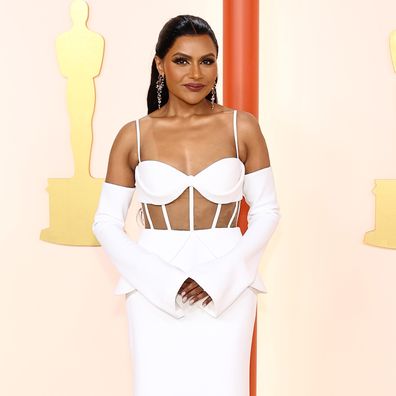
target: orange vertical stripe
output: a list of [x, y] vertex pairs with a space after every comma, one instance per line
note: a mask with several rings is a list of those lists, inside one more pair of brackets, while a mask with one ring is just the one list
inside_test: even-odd
[[[224, 88], [223, 93], [224, 105], [250, 112], [258, 118], [259, 60], [259, 0], [223, 0], [223, 74]], [[256, 396], [257, 368], [257, 319], [254, 328], [251, 351], [250, 370], [250, 396]], [[238, 225], [244, 234], [247, 228], [247, 218], [248, 206], [245, 200], [242, 201]]]

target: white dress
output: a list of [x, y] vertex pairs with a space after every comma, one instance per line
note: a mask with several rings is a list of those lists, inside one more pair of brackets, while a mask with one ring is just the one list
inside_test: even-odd
[[[136, 123], [139, 163], [135, 170], [136, 187], [130, 188], [104, 182], [103, 189], [93, 227], [95, 235], [119, 270], [121, 275], [114, 293], [126, 295], [130, 350], [133, 364], [133, 396], [249, 396], [250, 355], [253, 329], [256, 315], [257, 293], [265, 293], [266, 289], [257, 269], [263, 250], [278, 222], [279, 214], [273, 182], [271, 168], [265, 168], [245, 175], [245, 167], [238, 155], [237, 132], [237, 111], [234, 110], [233, 123], [237, 156], [219, 159], [193, 177], [163, 162], [151, 160], [140, 160], [140, 136], [139, 119]], [[122, 227], [134, 192], [142, 205], [152, 204], [161, 205], [167, 229], [155, 229], [149, 216], [150, 227], [142, 230], [136, 242], [127, 239]], [[232, 217], [238, 216], [240, 204], [243, 195], [250, 206], [248, 217], [249, 229], [243, 236], [239, 227], [229, 227], [215, 228], [222, 204], [236, 202]], [[189, 188], [189, 230], [175, 230], [171, 228], [165, 205], [178, 197], [187, 188]], [[217, 204], [217, 209], [210, 229], [194, 229], [194, 210], [193, 188], [197, 189], [205, 198]], [[207, 306], [202, 306], [203, 299], [192, 305], [185, 303], [177, 292], [187, 277], [194, 279], [213, 299]]]

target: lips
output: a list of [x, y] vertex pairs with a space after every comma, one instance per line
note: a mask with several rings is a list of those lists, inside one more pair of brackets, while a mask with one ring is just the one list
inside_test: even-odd
[[197, 88], [201, 88], [205, 85], [201, 84], [198, 84], [190, 83], [188, 84], [184, 84], [185, 86], [197, 89]]
[[196, 84], [190, 83], [192, 84], [184, 84], [185, 88], [192, 92], [198, 92], [205, 86], [202, 84]]

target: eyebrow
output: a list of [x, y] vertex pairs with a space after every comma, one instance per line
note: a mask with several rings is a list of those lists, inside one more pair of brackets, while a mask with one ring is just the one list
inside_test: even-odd
[[[171, 56], [180, 55], [184, 56], [189, 59], [193, 58], [191, 56], [180, 52], [177, 52], [175, 53]], [[204, 58], [211, 55], [215, 57], [215, 53], [214, 55], [211, 51], [211, 53], [209, 53], [205, 55], [203, 55], [200, 59]]]

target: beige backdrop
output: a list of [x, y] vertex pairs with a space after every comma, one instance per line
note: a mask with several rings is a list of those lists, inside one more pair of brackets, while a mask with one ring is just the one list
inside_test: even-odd
[[[388, 41], [389, 32], [396, 29], [396, 2], [388, 0], [374, 2], [321, 0], [267, 0], [261, 2], [260, 75], [260, 123], [268, 144], [276, 179], [282, 220], [263, 258], [262, 271], [269, 293], [260, 296], [258, 331], [258, 396], [393, 396], [396, 391], [395, 297], [396, 251], [362, 244], [364, 233], [374, 227], [374, 178], [396, 178], [396, 74], [392, 69]], [[3, 57], [0, 66], [2, 204], [0, 296], [0, 394], [10, 396], [87, 396], [131, 396], [131, 364], [127, 343], [127, 326], [123, 298], [112, 294], [118, 275], [100, 249], [54, 245], [39, 240], [40, 230], [48, 226], [47, 178], [69, 177], [73, 174], [64, 78], [60, 74], [55, 55], [55, 37], [70, 27], [69, 0], [38, 2], [3, 3], [0, 21], [0, 46]], [[139, 3], [119, 0], [90, 2], [89, 28], [103, 35], [106, 41], [102, 73], [96, 80], [97, 95], [91, 172], [94, 177], [104, 177], [110, 146], [119, 128], [126, 122], [146, 113], [146, 96], [154, 47], [160, 27], [172, 16], [187, 13], [202, 16], [211, 24], [222, 48], [222, 2], [212, 0], [163, 2], [148, 0]], [[222, 103], [222, 77], [220, 73], [219, 98]], [[135, 222], [132, 212], [128, 224]]]

